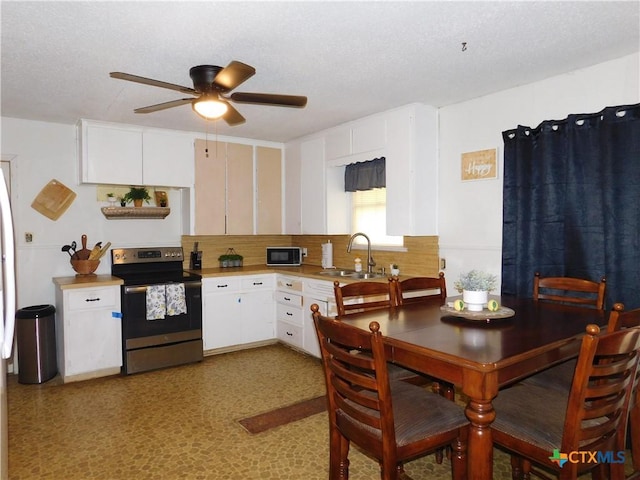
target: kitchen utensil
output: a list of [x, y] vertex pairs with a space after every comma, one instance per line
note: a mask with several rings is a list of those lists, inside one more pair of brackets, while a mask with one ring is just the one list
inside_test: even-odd
[[98, 260], [104, 256], [108, 250], [111, 245], [111, 242], [107, 242], [101, 249], [97, 257]]
[[102, 247], [102, 242], [97, 242], [91, 251], [91, 252], [88, 259], [93, 260], [97, 259], [100, 254]]
[[83, 234], [81, 238], [82, 245], [82, 249], [76, 252], [77, 258], [77, 259], [82, 260], [88, 260], [91, 253], [91, 250], [90, 250], [86, 248], [87, 242], [87, 235]]
[[39, 193], [33, 201], [31, 207], [48, 218], [55, 221], [67, 210], [76, 197], [76, 193], [57, 180], [52, 179]]
[[71, 258], [73, 258], [73, 254], [70, 252], [71, 248], [71, 246], [69, 245], [64, 245], [60, 251], [67, 252]]

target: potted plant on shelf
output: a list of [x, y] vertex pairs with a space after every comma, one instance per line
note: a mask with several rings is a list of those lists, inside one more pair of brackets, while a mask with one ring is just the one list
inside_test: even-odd
[[112, 192], [110, 192], [106, 194], [107, 201], [108, 201], [111, 207], [115, 206], [116, 200], [115, 194]]
[[139, 187], [132, 186], [129, 191], [121, 199], [126, 203], [133, 202], [135, 207], [141, 207], [143, 201], [148, 202], [151, 198], [148, 191], [146, 187], [143, 186]]
[[497, 287], [497, 276], [477, 270], [472, 270], [460, 275], [459, 279], [454, 282], [454, 287], [463, 294], [463, 301], [466, 308], [471, 311], [482, 311], [488, 300], [488, 293]]

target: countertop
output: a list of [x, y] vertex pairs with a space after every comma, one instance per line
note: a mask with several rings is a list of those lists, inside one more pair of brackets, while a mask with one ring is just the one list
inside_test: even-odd
[[122, 279], [106, 274], [101, 275], [80, 275], [64, 277], [54, 277], [53, 281], [60, 289], [82, 288], [102, 286], [121, 285], [124, 283]]
[[[248, 265], [250, 266], [221, 268], [220, 267], [206, 268], [199, 270], [188, 270], [188, 271], [202, 275], [203, 278], [210, 278], [214, 277], [276, 273], [320, 279], [332, 282], [337, 279], [344, 283], [350, 283], [360, 281], [388, 281], [388, 276], [368, 280], [345, 277], [338, 277], [318, 274], [324, 269], [320, 266], [316, 265], [306, 265], [286, 267], [269, 267], [265, 265]], [[330, 269], [333, 270], [339, 270], [342, 268]]]
[[[331, 282], [338, 278], [341, 283], [350, 283], [360, 281], [382, 281], [386, 282], [388, 277], [383, 277], [365, 280], [346, 277], [336, 277], [318, 274], [324, 269], [320, 266], [316, 265], [306, 265], [287, 267], [269, 267], [265, 265], [247, 265], [249, 266], [222, 268], [218, 267], [204, 268], [200, 270], [186, 270], [200, 275], [204, 278], [211, 278], [229, 276], [268, 274], [277, 273], [319, 279]], [[122, 279], [107, 274], [105, 275], [71, 276], [65, 277], [54, 277], [53, 281], [60, 289], [79, 288], [85, 288], [95, 286], [123, 285]]]

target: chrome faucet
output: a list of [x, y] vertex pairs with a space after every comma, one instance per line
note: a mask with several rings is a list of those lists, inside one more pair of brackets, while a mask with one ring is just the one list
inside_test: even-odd
[[350, 237], [347, 249], [347, 253], [350, 253], [351, 251], [353, 241], [357, 236], [361, 236], [365, 238], [367, 242], [367, 273], [373, 273], [373, 268], [376, 264], [372, 256], [371, 251], [371, 242], [368, 236], [361, 232], [357, 232]]

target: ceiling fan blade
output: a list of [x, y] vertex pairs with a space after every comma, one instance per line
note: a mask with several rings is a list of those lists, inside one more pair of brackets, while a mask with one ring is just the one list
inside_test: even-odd
[[152, 86], [174, 90], [182, 92], [187, 94], [198, 95], [198, 94], [194, 89], [187, 87], [179, 85], [169, 83], [135, 75], [125, 73], [121, 72], [111, 72], [110, 75], [113, 78], [125, 80], [143, 84]]
[[307, 103], [307, 97], [305, 96], [286, 95], [258, 93], [237, 92], [230, 95], [228, 98], [234, 102], [245, 103], [262, 104], [278, 106], [297, 107], [304, 107]]
[[234, 107], [227, 102], [228, 109], [226, 113], [222, 117], [228, 125], [233, 126], [241, 124], [245, 122], [246, 120]]
[[223, 69], [217, 74], [214, 80], [214, 84], [222, 87], [222, 91], [227, 92], [234, 89], [256, 73], [255, 69], [249, 65], [236, 61], [232, 61]]
[[183, 105], [191, 102], [194, 100], [191, 98], [185, 98], [176, 100], [149, 106], [138, 108], [133, 111], [136, 113], [150, 113], [166, 109]]

